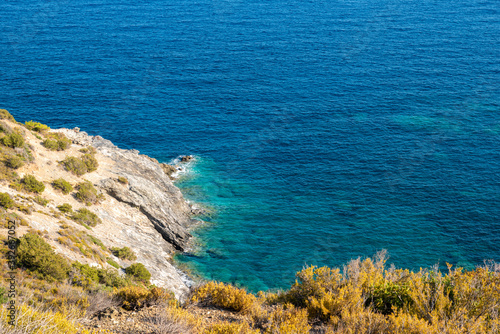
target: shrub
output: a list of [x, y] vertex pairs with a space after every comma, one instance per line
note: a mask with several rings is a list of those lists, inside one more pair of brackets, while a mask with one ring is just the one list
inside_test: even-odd
[[178, 305], [174, 294], [170, 291], [163, 288], [158, 287], [154, 287], [150, 289], [149, 303], [153, 304], [158, 305], [164, 304], [165, 305]]
[[67, 181], [62, 178], [58, 178], [60, 179], [57, 179], [52, 182], [52, 186], [56, 189], [57, 189], [61, 190], [64, 194], [68, 194], [73, 191], [73, 188], [71, 184]]
[[117, 181], [123, 184], [128, 184], [128, 179], [122, 176], [119, 176], [117, 180], [119, 180]]
[[[98, 312], [107, 309], [111, 307], [118, 307], [118, 302], [114, 299], [112, 294], [105, 291], [100, 290], [96, 290], [89, 293], [87, 298], [88, 302], [88, 306], [85, 311], [86, 311], [86, 317], [90, 318]], [[79, 334], [114, 334], [107, 330], [100, 329], [102, 330], [95, 330], [89, 331], [84, 330]]]
[[17, 174], [16, 176], [18, 177], [14, 177], [13, 176], [13, 180], [9, 185], [10, 188], [14, 189], [19, 192], [24, 191], [25, 191], [24, 187], [23, 186], [20, 182], [20, 181]]
[[17, 264], [24, 267], [36, 275], [50, 281], [55, 280], [60, 281], [68, 277], [70, 267], [65, 259], [59, 255], [55, 253], [51, 247], [43, 238], [36, 234], [32, 233], [28, 233], [19, 239], [19, 245], [17, 249]]
[[157, 308], [148, 318], [148, 322], [154, 326], [152, 333], [177, 334], [192, 334], [201, 333], [203, 329], [202, 322], [203, 318], [196, 315], [181, 307], [174, 306], [172, 307], [165, 307]]
[[109, 249], [111, 250], [111, 252], [117, 257], [121, 259], [124, 259], [134, 261], [138, 258], [137, 257], [132, 250], [128, 247], [119, 248], [117, 247], [113, 247]]
[[5, 159], [5, 165], [10, 168], [17, 169], [23, 166], [24, 164], [24, 159], [16, 155], [12, 155], [14, 156], [10, 156]]
[[14, 202], [10, 195], [6, 193], [0, 193], [0, 206], [5, 207], [3, 208], [7, 209], [11, 208], [14, 204]]
[[[0, 332], [7, 334], [22, 334], [26, 333], [39, 334], [74, 334], [79, 333], [74, 323], [65, 312], [44, 311], [41, 307], [28, 306], [28, 305], [24, 303], [16, 307], [17, 315], [14, 326], [4, 325], [0, 322]], [[5, 308], [0, 308], [0, 319], [7, 319], [7, 314], [9, 311]]]
[[30, 121], [25, 122], [25, 127], [30, 130], [42, 133], [50, 129], [51, 128], [44, 124], [30, 120]]
[[81, 224], [83, 224], [88, 225], [93, 227], [97, 225], [98, 224], [102, 223], [102, 221], [96, 214], [85, 208], [81, 208], [75, 213], [71, 216], [71, 219]]
[[33, 206], [29, 205], [25, 205], [17, 204], [16, 206], [18, 210], [26, 214], [30, 215], [34, 210]]
[[98, 162], [93, 154], [84, 154], [81, 158], [73, 157], [67, 157], [61, 162], [65, 169], [69, 171], [78, 176], [80, 176], [88, 172], [96, 171], [98, 167]]
[[84, 154], [81, 158], [82, 162], [83, 161], [87, 168], [87, 172], [92, 172], [98, 169], [98, 162], [94, 155], [92, 154]]
[[117, 288], [121, 288], [130, 285], [130, 281], [123, 277], [119, 275], [118, 271], [114, 269], [108, 268], [110, 269], [100, 269], [99, 272], [99, 282], [107, 287]]
[[269, 328], [271, 333], [290, 334], [296, 334], [309, 333], [311, 327], [308, 323], [308, 314], [306, 309], [296, 309], [293, 305], [289, 304], [285, 304], [284, 306], [281, 305], [270, 314], [269, 321], [270, 325]]
[[13, 132], [1, 138], [0, 140], [2, 144], [8, 147], [14, 148], [23, 147], [25, 142], [23, 136], [17, 132]]
[[85, 163], [80, 159], [76, 157], [66, 157], [61, 163], [67, 171], [68, 171], [78, 176], [80, 176], [88, 172], [87, 167]]
[[42, 181], [38, 181], [33, 175], [27, 174], [22, 180], [21, 178], [21, 183], [26, 191], [37, 193], [41, 193], [45, 190], [45, 186]]
[[122, 305], [122, 307], [128, 310], [138, 309], [144, 306], [157, 305], [161, 304], [168, 305], [175, 307], [177, 306], [177, 302], [175, 300], [175, 296], [170, 292], [166, 290], [161, 288], [155, 287], [150, 290], [143, 287], [130, 285], [119, 290], [114, 294], [118, 299]]
[[87, 264], [82, 264], [78, 262], [72, 263], [72, 267], [77, 269], [80, 274], [79, 276], [77, 273], [72, 272], [72, 281], [74, 284], [86, 286], [90, 285], [92, 283], [99, 283], [99, 268], [92, 267]]
[[134, 279], [148, 284], [151, 277], [150, 273], [142, 263], [135, 263], [125, 269], [126, 274], [130, 276]]
[[8, 111], [4, 109], [0, 109], [0, 119], [4, 119], [8, 120], [12, 122], [16, 122], [14, 118]]
[[366, 306], [371, 305], [375, 311], [379, 312], [385, 315], [391, 314], [398, 309], [411, 304], [412, 300], [409, 294], [409, 287], [405, 284], [399, 284], [389, 281], [385, 281], [385, 282], [378, 284], [371, 288], [366, 302]]
[[49, 202], [50, 201], [40, 196], [37, 196], [32, 199], [38, 204], [45, 207]]
[[121, 268], [120, 267], [120, 265], [116, 262], [113, 260], [109, 258], [107, 259], [107, 263], [116, 268], [117, 269]]
[[247, 313], [251, 312], [254, 307], [257, 300], [255, 296], [246, 292], [245, 290], [237, 288], [233, 286], [225, 284], [221, 282], [208, 282], [195, 290], [191, 299], [192, 302], [202, 302], [238, 312]]
[[54, 151], [61, 151], [65, 150], [71, 146], [71, 140], [66, 137], [63, 133], [59, 133], [57, 132], [55, 133], [51, 133], [48, 135], [46, 140], [42, 142], [42, 145], [48, 149]]
[[144, 306], [148, 300], [150, 296], [150, 291], [143, 287], [133, 286], [129, 286], [121, 289], [116, 292], [116, 295], [122, 303], [122, 307], [128, 310], [138, 309]]
[[88, 205], [97, 203], [105, 197], [101, 194], [98, 194], [97, 190], [92, 184], [90, 181], [86, 181], [77, 185], [77, 192], [75, 195], [78, 200], [87, 204]]
[[52, 151], [57, 151], [59, 150], [59, 146], [57, 141], [52, 139], [47, 139], [43, 141], [42, 144], [44, 147]]
[[98, 153], [97, 152], [97, 151], [94, 147], [90, 146], [88, 146], [88, 147], [80, 149], [79, 151], [83, 153], [94, 154]]
[[65, 203], [59, 206], [57, 206], [58, 210], [64, 213], [70, 213], [74, 210], [72, 210], [72, 206], [68, 203]]

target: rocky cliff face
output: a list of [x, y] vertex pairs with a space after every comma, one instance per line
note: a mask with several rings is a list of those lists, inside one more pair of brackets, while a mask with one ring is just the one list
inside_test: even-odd
[[[73, 143], [70, 148], [63, 151], [51, 151], [44, 147], [40, 136], [8, 120], [1, 120], [4, 124], [22, 133], [33, 154], [33, 161], [16, 170], [20, 177], [29, 174], [44, 182], [46, 188], [41, 197], [49, 201], [47, 206], [35, 203], [31, 196], [12, 188], [6, 180], [0, 181], [0, 192], [5, 192], [22, 204], [30, 205], [33, 209], [28, 212], [14, 212], [27, 222], [28, 226], [18, 228], [19, 236], [32, 228], [43, 232], [46, 239], [57, 251], [71, 260], [98, 266], [109, 266], [105, 260], [83, 254], [76, 248], [62, 242], [60, 236], [61, 224], [70, 226], [75, 231], [80, 231], [99, 239], [106, 248], [105, 256], [118, 263], [124, 268], [132, 262], [116, 258], [108, 250], [112, 247], [130, 247], [137, 256], [136, 262], [143, 263], [151, 273], [151, 283], [171, 290], [178, 298], [182, 298], [188, 291], [190, 282], [186, 276], [172, 265], [172, 253], [176, 250], [184, 251], [191, 236], [187, 230], [195, 221], [191, 217], [192, 208], [184, 199], [181, 193], [165, 172], [170, 170], [154, 159], [140, 154], [135, 150], [122, 150], [99, 136], [92, 137], [78, 130], [60, 129], [50, 131], [64, 133]], [[103, 196], [103, 201], [89, 207], [77, 200], [74, 193], [65, 195], [50, 185], [57, 178], [63, 178], [74, 185], [86, 180], [90, 181]], [[89, 146], [96, 148], [95, 156], [99, 164], [97, 170], [79, 177], [65, 170], [58, 162], [69, 156], [82, 156], [80, 150]], [[90, 230], [61, 214], [57, 207], [64, 203], [70, 204], [75, 211], [80, 208], [89, 208], [103, 221]], [[119, 177], [126, 178], [128, 183], [118, 182]], [[5, 234], [7, 230], [1, 229], [0, 234]]]
[[179, 189], [173, 185], [169, 177], [164, 171], [161, 164], [156, 160], [144, 155], [140, 155], [138, 151], [119, 149], [109, 141], [99, 136], [91, 137], [85, 133], [66, 129], [56, 130], [62, 132], [76, 144], [84, 146], [93, 146], [104, 156], [109, 158], [115, 163], [107, 170], [117, 176], [122, 176], [128, 178], [128, 186], [124, 187], [115, 177], [102, 178], [97, 185], [115, 199], [130, 206], [138, 208], [151, 222], [155, 228], [169, 244], [176, 250], [183, 251], [190, 237], [187, 228], [193, 223], [190, 217], [191, 209], [184, 199]]

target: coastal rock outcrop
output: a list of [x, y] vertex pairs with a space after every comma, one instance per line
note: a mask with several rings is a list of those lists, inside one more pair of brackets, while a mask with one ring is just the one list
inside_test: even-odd
[[99, 136], [91, 137], [84, 132], [69, 131], [65, 129], [64, 133], [68, 138], [72, 139], [74, 143], [93, 146], [102, 154], [115, 162], [110, 171], [117, 175], [127, 178], [129, 184], [125, 186], [114, 178], [107, 178], [100, 181], [98, 185], [110, 195], [120, 201], [137, 208], [148, 217], [156, 229], [175, 250], [184, 250], [191, 236], [187, 230], [194, 222], [190, 217], [191, 209], [178, 188], [174, 186], [168, 175], [164, 171], [165, 167], [156, 160], [144, 155], [139, 154], [137, 150], [125, 150], [117, 147], [109, 141]]
[[173, 175], [177, 170], [178, 169], [174, 166], [168, 164], [162, 163], [161, 162], [161, 166], [165, 174], [169, 176], [172, 180], [173, 179]]
[[195, 158], [191, 155], [185, 155], [187, 156], [182, 156], [181, 158], [181, 162], [188, 162], [194, 159]]
[[[29, 162], [15, 170], [18, 176], [32, 175], [46, 186], [38, 202], [33, 195], [28, 195], [21, 189], [9, 187], [9, 180], [0, 180], [0, 191], [13, 198], [24, 211], [8, 212], [26, 223], [17, 229], [19, 236], [32, 230], [40, 232], [55, 251], [71, 261], [116, 270], [112, 267], [126, 268], [132, 264], [131, 260], [116, 257], [110, 250], [115, 247], [129, 247], [136, 255], [136, 262], [142, 263], [151, 274], [151, 283], [172, 291], [178, 299], [183, 299], [187, 294], [192, 281], [172, 264], [173, 251], [184, 251], [191, 237], [188, 229], [199, 221], [191, 219], [196, 210], [184, 198], [167, 173], [172, 168], [134, 150], [120, 149], [111, 142], [99, 136], [91, 136], [77, 128], [71, 129], [55, 129], [49, 131], [62, 133], [73, 143], [63, 150], [52, 150], [46, 147], [39, 134], [19, 126], [11, 120], [3, 118], [5, 128], [16, 128], [29, 148], [31, 156]], [[63, 180], [70, 186], [77, 187], [83, 183], [93, 186], [100, 200], [90, 203], [83, 202], [73, 193], [64, 193], [53, 185], [55, 180]], [[76, 174], [64, 167], [62, 161], [68, 159], [76, 159], [89, 154], [96, 160], [95, 168], [83, 174]], [[91, 227], [74, 220], [71, 214], [62, 214], [62, 206], [71, 208], [73, 213], [86, 210], [100, 220]], [[90, 250], [83, 252], [68, 238], [61, 237], [71, 232], [73, 237], [93, 239], [88, 246]]]

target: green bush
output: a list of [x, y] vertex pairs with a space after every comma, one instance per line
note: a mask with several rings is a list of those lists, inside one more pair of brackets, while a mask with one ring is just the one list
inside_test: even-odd
[[12, 155], [14, 156], [10, 156], [5, 159], [5, 165], [10, 168], [17, 169], [23, 166], [24, 164], [24, 160], [20, 157], [16, 155]]
[[113, 247], [109, 249], [111, 250], [111, 252], [117, 257], [121, 259], [124, 259], [134, 261], [138, 258], [137, 257], [132, 250], [128, 247], [119, 248], [117, 247]]
[[52, 186], [56, 189], [57, 189], [61, 190], [64, 194], [68, 194], [73, 191], [73, 188], [71, 184], [67, 181], [62, 178], [58, 178], [60, 179], [57, 179], [52, 182]]
[[43, 141], [42, 144], [44, 147], [52, 151], [57, 151], [59, 150], [59, 146], [56, 140], [48, 139], [47, 139]]
[[13, 132], [5, 136], [0, 139], [3, 145], [7, 146], [12, 148], [23, 147], [25, 142], [23, 136], [17, 132]]
[[120, 265], [116, 262], [113, 260], [108, 258], [107, 261], [107, 263], [116, 268], [117, 269], [121, 268], [120, 267]]
[[63, 133], [59, 133], [55, 132], [57, 133], [51, 133], [47, 136], [48, 138], [43, 142], [42, 143], [43, 146], [50, 150], [55, 151], [61, 151], [65, 150], [71, 146], [71, 140], [66, 137]]
[[87, 173], [87, 167], [84, 162], [80, 159], [76, 157], [67, 157], [61, 162], [65, 169], [70, 172], [78, 176], [80, 176], [86, 173]]
[[33, 198], [34, 202], [35, 202], [40, 205], [46, 207], [49, 202], [50, 201], [40, 196], [37, 196]]
[[374, 285], [368, 295], [368, 298], [365, 303], [365, 306], [372, 306], [374, 310], [385, 315], [391, 314], [398, 309], [411, 305], [412, 300], [410, 296], [410, 287], [404, 284], [399, 284], [388, 281], [384, 282], [385, 283]]
[[25, 127], [30, 130], [42, 133], [50, 129], [51, 128], [44, 124], [30, 120], [29, 122], [25, 122]]
[[97, 203], [101, 200], [102, 200], [104, 196], [102, 194], [98, 194], [97, 190], [92, 184], [90, 181], [86, 181], [77, 185], [77, 192], [75, 195], [78, 200], [88, 205]]
[[71, 172], [76, 175], [80, 176], [88, 172], [91, 172], [96, 170], [98, 166], [98, 162], [95, 157], [91, 154], [84, 154], [81, 158], [73, 157], [67, 157], [61, 162], [67, 171]]
[[72, 207], [70, 204], [66, 203], [63, 204], [59, 206], [57, 206], [58, 210], [64, 213], [69, 213], [73, 212]]
[[16, 208], [20, 211], [26, 214], [30, 215], [34, 211], [34, 207], [31, 205], [26, 205], [16, 204]]
[[150, 273], [142, 263], [135, 263], [125, 269], [126, 274], [132, 277], [134, 280], [141, 281], [148, 284], [151, 277]]
[[80, 149], [79, 151], [83, 153], [94, 154], [98, 153], [97, 152], [97, 151], [94, 147], [90, 146], [88, 146], [88, 147]]
[[19, 239], [19, 245], [17, 249], [17, 264], [27, 269], [34, 274], [42, 278], [50, 281], [54, 280], [59, 281], [66, 279], [70, 269], [69, 265], [63, 257], [55, 253], [51, 247], [43, 238], [36, 234], [32, 233], [28, 233]]
[[14, 202], [10, 195], [6, 193], [0, 193], [0, 206], [1, 206], [7, 209], [11, 208], [14, 204]]
[[[99, 281], [99, 269], [94, 267], [92, 267], [87, 264], [82, 264], [78, 262], [74, 262], [73, 264], [72, 262], [72, 267], [77, 269], [80, 273], [81, 275], [87, 279], [87, 284], [83, 284], [88, 286], [88, 281], [98, 283]], [[78, 284], [79, 285], [78, 283], [83, 283], [81, 279], [82, 278], [75, 275], [74, 274], [73, 282]], [[79, 278], [79, 282], [75, 280], [75, 276]]]
[[71, 216], [71, 219], [81, 224], [83, 224], [88, 225], [93, 227], [97, 225], [98, 224], [102, 223], [102, 221], [96, 214], [85, 208], [81, 208]]
[[131, 284], [131, 282], [125, 278], [120, 276], [117, 270], [110, 268], [108, 269], [103, 269], [99, 270], [99, 283], [100, 283], [108, 287], [121, 288]]
[[83, 161], [87, 168], [87, 172], [92, 172], [98, 169], [98, 162], [94, 155], [92, 154], [84, 154], [81, 158], [82, 162]]
[[45, 190], [45, 186], [42, 181], [38, 181], [33, 175], [27, 174], [29, 175], [25, 175], [25, 177], [21, 179], [21, 183], [26, 191], [37, 193], [41, 193]]
[[5, 119], [14, 122], [16, 122], [14, 118], [8, 111], [4, 109], [0, 109], [0, 119]]

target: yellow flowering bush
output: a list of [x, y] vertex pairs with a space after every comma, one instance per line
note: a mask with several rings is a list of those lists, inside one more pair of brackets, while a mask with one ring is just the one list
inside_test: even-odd
[[257, 298], [244, 290], [221, 282], [208, 282], [195, 290], [191, 298], [191, 302], [202, 302], [238, 312], [246, 313], [250, 313], [257, 303]]

